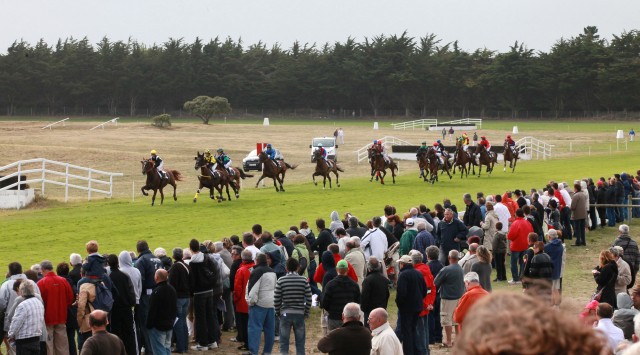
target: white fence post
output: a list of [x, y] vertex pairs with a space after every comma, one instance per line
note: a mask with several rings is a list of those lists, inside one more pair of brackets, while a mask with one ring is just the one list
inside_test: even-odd
[[22, 162], [18, 163], [18, 176], [17, 174], [18, 181], [17, 190], [20, 191], [21, 189], [21, 163]]
[[91, 170], [89, 170], [88, 173], [88, 201], [92, 200], [91, 199], [91, 186], [92, 188], [91, 179]]
[[67, 162], [66, 166], [65, 175], [65, 202], [68, 202], [68, 194], [69, 176], [69, 165]]
[[45, 176], [46, 168], [46, 162], [43, 158], [42, 163], [42, 180], [41, 195], [44, 196], [45, 196], [45, 182], [46, 174]]

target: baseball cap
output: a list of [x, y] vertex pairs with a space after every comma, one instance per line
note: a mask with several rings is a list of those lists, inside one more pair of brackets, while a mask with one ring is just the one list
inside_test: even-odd
[[412, 260], [410, 256], [408, 255], [403, 255], [399, 260], [399, 262], [406, 264], [412, 264]]
[[343, 260], [339, 260], [336, 266], [337, 269], [346, 269], [348, 268], [348, 264], [347, 261]]
[[413, 226], [414, 224], [414, 219], [412, 218], [407, 218], [405, 222], [406, 225], [409, 226]]

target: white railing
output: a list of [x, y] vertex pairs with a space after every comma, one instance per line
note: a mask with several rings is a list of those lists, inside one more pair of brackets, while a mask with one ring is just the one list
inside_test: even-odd
[[[123, 176], [123, 173], [115, 173], [102, 171], [70, 164], [50, 160], [43, 158], [32, 159], [20, 161], [0, 167], [0, 173], [9, 170], [17, 169], [17, 171], [0, 178], [0, 182], [13, 177], [17, 177], [17, 182], [2, 188], [0, 190], [7, 190], [16, 187], [20, 189], [22, 184], [32, 184], [41, 183], [41, 195], [44, 196], [46, 183], [60, 186], [64, 186], [65, 196], [65, 202], [68, 202], [69, 192], [69, 188], [77, 189], [87, 191], [88, 195], [88, 200], [91, 200], [92, 193], [100, 193], [112, 198], [113, 192], [113, 177]], [[27, 174], [36, 174], [37, 178], [20, 181], [21, 176], [27, 176]], [[86, 182], [86, 187], [69, 182], [74, 179]], [[53, 180], [52, 176], [62, 177], [58, 180]], [[64, 171], [54, 170], [50, 169], [60, 168]], [[103, 188], [95, 188], [96, 185]], [[30, 167], [25, 170], [25, 166]]]
[[418, 120], [409, 121], [398, 123], [392, 123], [391, 125], [393, 129], [415, 129], [416, 127], [421, 128], [427, 128], [431, 125], [437, 125], [439, 120], [435, 119], [420, 119]]
[[466, 118], [462, 119], [445, 122], [440, 123], [441, 126], [460, 124], [472, 124], [476, 126], [479, 130], [482, 126], [482, 119], [476, 118]]
[[[377, 140], [382, 141], [385, 146], [385, 149], [389, 150], [391, 145], [411, 145], [413, 144], [403, 140], [396, 137], [390, 136], [386, 136]], [[368, 159], [368, 154], [367, 149], [372, 145], [368, 144], [355, 151], [357, 158], [358, 163], [364, 160]]]
[[54, 122], [43, 127], [41, 128], [44, 129], [49, 128], [51, 130], [54, 125], [62, 123], [63, 126], [65, 126], [65, 121], [69, 120], [70, 119], [68, 116], [67, 118], [60, 120], [56, 122]]
[[104, 129], [104, 126], [110, 123], [114, 123], [117, 127], [117, 125], [119, 118], [120, 117], [115, 117], [117, 118], [114, 118], [98, 125], [90, 129], [90, 131], [96, 129], [96, 128], [100, 128]]
[[533, 137], [523, 137], [515, 142], [518, 149], [520, 153], [526, 155], [529, 159], [533, 159], [535, 154], [535, 159], [540, 159], [541, 155], [543, 160], [545, 160], [552, 157], [552, 148], [555, 146], [540, 140]]

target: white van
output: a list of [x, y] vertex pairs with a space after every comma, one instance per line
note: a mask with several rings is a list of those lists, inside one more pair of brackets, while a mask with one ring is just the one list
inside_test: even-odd
[[312, 139], [312, 143], [309, 147], [311, 148], [311, 163], [315, 162], [313, 159], [313, 154], [315, 150], [317, 150], [318, 146], [321, 144], [323, 148], [327, 151], [327, 158], [333, 160], [337, 163], [337, 150], [338, 146], [336, 144], [336, 137], [318, 137]]

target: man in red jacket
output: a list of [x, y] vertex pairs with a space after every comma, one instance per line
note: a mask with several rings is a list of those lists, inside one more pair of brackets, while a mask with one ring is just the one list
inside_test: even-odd
[[[522, 209], [516, 209], [516, 218], [509, 230], [507, 237], [511, 242], [510, 244], [511, 256], [510, 258], [511, 262], [511, 266], [512, 280], [509, 281], [509, 284], [516, 284], [520, 283], [520, 275], [524, 267], [523, 254], [528, 249], [528, 237], [529, 233], [533, 233], [533, 229], [531, 225], [524, 217], [524, 213]], [[519, 264], [520, 269], [517, 268]]]
[[74, 300], [74, 295], [70, 285], [65, 278], [56, 275], [53, 269], [53, 265], [50, 261], [46, 260], [41, 263], [43, 278], [37, 283], [44, 304], [45, 316], [45, 322], [48, 334], [46, 343], [47, 347], [47, 353], [50, 355], [69, 355], [69, 347], [66, 328], [67, 314], [67, 310]]
[[[318, 283], [322, 284], [325, 272], [322, 264], [320, 263], [318, 266], [314, 275], [314, 281]], [[336, 243], [328, 245], [328, 250], [332, 252], [336, 265], [342, 258], [339, 253], [339, 247]], [[348, 271], [347, 276], [357, 283], [358, 282], [358, 278], [355, 272], [355, 270], [351, 264], [347, 262], [348, 266]]]
[[490, 294], [480, 286], [479, 279], [479, 275], [475, 272], [469, 272], [464, 277], [466, 291], [460, 300], [454, 312], [453, 317], [454, 322], [457, 324], [457, 334], [460, 334], [461, 330], [461, 326], [467, 313], [475, 303], [483, 297]]
[[414, 269], [418, 271], [423, 275], [427, 288], [427, 294], [423, 301], [423, 310], [419, 315], [417, 326], [417, 339], [416, 344], [420, 354], [428, 354], [429, 334], [428, 313], [433, 310], [436, 294], [436, 287], [434, 283], [434, 278], [428, 265], [423, 263], [423, 254], [417, 250], [411, 250], [409, 254], [413, 262]]
[[244, 249], [241, 254], [242, 263], [235, 275], [235, 278], [233, 284], [233, 299], [236, 309], [236, 325], [238, 333], [236, 339], [237, 341], [243, 343], [237, 348], [240, 350], [248, 350], [247, 341], [248, 343], [248, 305], [245, 298], [245, 293], [251, 270], [255, 265], [253, 259], [253, 255], [251, 250]]

